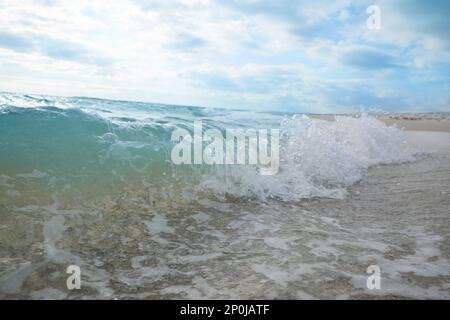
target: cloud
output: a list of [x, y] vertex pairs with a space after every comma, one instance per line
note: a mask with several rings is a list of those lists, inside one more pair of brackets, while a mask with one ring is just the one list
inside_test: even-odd
[[188, 34], [179, 34], [173, 42], [171, 46], [170, 47], [176, 50], [187, 50], [187, 51], [206, 46], [207, 45], [207, 41], [203, 40], [202, 38], [198, 37]]
[[342, 54], [341, 58], [341, 62], [345, 65], [362, 69], [370, 70], [374, 70], [393, 69], [402, 67], [394, 56], [381, 51], [369, 48], [355, 48], [357, 49], [347, 50]]
[[[352, 1], [347, 0], [325, 1], [293, 0], [280, 1], [278, 0], [221, 0], [222, 4], [239, 11], [248, 16], [253, 16], [257, 15], [264, 16], [270, 19], [276, 19], [277, 23], [285, 24], [290, 33], [302, 39], [309, 40], [313, 38], [321, 38], [325, 39], [336, 38], [339, 32], [340, 26], [337, 21], [345, 21], [348, 17], [349, 11], [345, 10]], [[364, 1], [358, 5], [364, 8]]]
[[92, 64], [105, 67], [113, 64], [112, 60], [106, 57], [88, 49], [77, 43], [61, 39], [44, 36], [37, 36], [35, 39], [35, 49], [39, 52], [52, 58], [78, 62], [88, 64]]
[[283, 67], [271, 66], [260, 67], [253, 65], [249, 65], [241, 68], [219, 68], [203, 66], [188, 71], [184, 76], [192, 80], [197, 85], [215, 90], [221, 91], [234, 92], [244, 94], [276, 94], [280, 92], [287, 91], [298, 90], [301, 85], [301, 80], [294, 68], [288, 69]]
[[4, 48], [20, 52], [33, 52], [42, 54], [55, 59], [72, 61], [89, 64], [93, 64], [101, 66], [107, 66], [112, 63], [109, 59], [89, 50], [81, 44], [40, 34], [26, 33], [21, 34], [0, 30], [0, 48]]
[[346, 0], [337, 0], [332, 2], [328, 1], [291, 0], [280, 1], [274, 0], [221, 0], [220, 2], [224, 5], [232, 7], [246, 14], [251, 15], [258, 14], [275, 17], [279, 18], [279, 19], [292, 21], [298, 23], [324, 20], [334, 13], [335, 13], [346, 7], [352, 1]]
[[403, 16], [406, 21], [408, 26], [415, 29], [416, 31], [449, 43], [450, 41], [450, 21], [449, 17], [450, 9], [450, 2], [446, 0], [423, 1], [419, 0], [399, 0], [398, 2], [392, 4], [393, 8], [396, 9], [399, 14]]
[[0, 30], [0, 47], [18, 51], [23, 52], [30, 51], [33, 47], [33, 45], [29, 38], [21, 35], [10, 32]]

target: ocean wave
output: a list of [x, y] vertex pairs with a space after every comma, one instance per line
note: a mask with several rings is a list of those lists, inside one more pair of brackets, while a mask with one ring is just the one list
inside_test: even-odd
[[280, 171], [278, 175], [272, 176], [262, 176], [258, 174], [256, 169], [238, 167], [229, 169], [221, 178], [205, 176], [200, 186], [201, 190], [212, 190], [214, 194], [218, 194], [224, 196], [231, 195], [235, 197], [249, 196], [265, 200], [273, 198], [289, 201], [295, 201], [307, 198], [319, 197], [342, 198], [346, 195], [348, 187], [361, 180], [369, 168], [376, 165], [397, 164], [414, 161], [421, 152], [407, 143], [405, 132], [394, 127], [388, 127], [382, 122], [372, 117], [365, 115], [358, 117], [337, 117], [335, 121], [312, 119], [304, 115], [285, 119], [281, 124], [282, 142], [280, 156]]
[[[407, 144], [404, 132], [367, 115], [336, 117], [335, 121], [313, 119], [306, 116], [279, 115], [255, 113], [253, 117], [247, 112], [228, 111], [202, 108], [183, 107], [83, 98], [63, 98], [41, 97], [13, 94], [1, 94], [0, 134], [0, 173], [20, 179], [33, 172], [45, 173], [44, 179], [63, 181], [66, 191], [82, 190], [86, 184], [98, 186], [98, 190], [112, 186], [160, 187], [166, 185], [165, 192], [197, 199], [208, 197], [225, 201], [242, 199], [296, 201], [307, 198], [320, 197], [345, 198], [347, 188], [362, 179], [371, 166], [403, 163], [415, 160], [420, 152]], [[228, 114], [238, 126], [258, 129], [270, 127], [280, 129], [280, 172], [274, 176], [260, 176], [257, 166], [244, 165], [208, 166], [185, 165], [175, 166], [170, 160], [170, 151], [174, 144], [170, 140], [172, 131], [178, 128], [192, 129], [193, 121], [204, 120], [205, 129], [214, 127], [224, 131], [231, 122], [223, 116]]]

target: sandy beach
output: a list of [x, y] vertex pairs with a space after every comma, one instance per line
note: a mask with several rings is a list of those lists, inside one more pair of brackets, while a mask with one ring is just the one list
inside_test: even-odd
[[[410, 131], [423, 131], [446, 132], [450, 132], [450, 119], [446, 117], [435, 117], [428, 115], [428, 118], [424, 118], [424, 114], [410, 114], [406, 115], [376, 115], [376, 117], [385, 123], [389, 126], [395, 126], [402, 129]], [[313, 118], [328, 120], [332, 120], [336, 117], [333, 115], [311, 115], [312, 119]]]
[[385, 116], [378, 118], [388, 125], [395, 125], [399, 128], [411, 131], [423, 131], [446, 132], [450, 132], [450, 119], [446, 118], [438, 119], [424, 119], [420, 116], [409, 115], [411, 116]]

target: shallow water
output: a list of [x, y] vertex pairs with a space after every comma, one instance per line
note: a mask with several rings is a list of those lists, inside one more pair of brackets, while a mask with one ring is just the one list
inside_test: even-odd
[[[3, 207], [1, 231], [2, 248], [0, 289], [2, 298], [143, 298], [150, 299], [173, 298], [284, 298], [288, 299], [307, 298], [450, 298], [450, 230], [449, 226], [450, 188], [450, 160], [448, 155], [436, 154], [414, 163], [373, 168], [362, 182], [352, 188], [345, 199], [314, 199], [296, 203], [243, 203], [204, 201], [165, 210], [168, 199], [161, 198], [151, 206], [146, 202], [131, 201], [135, 205], [130, 209], [131, 194], [114, 203], [93, 205], [89, 211], [51, 207], [11, 209]], [[80, 265], [82, 272], [82, 290], [69, 292], [65, 287], [65, 268], [70, 264]], [[366, 267], [379, 264], [382, 274], [381, 290], [366, 290]]]
[[[203, 172], [185, 170], [153, 169], [144, 179], [112, 155], [100, 166], [90, 157], [104, 151], [85, 136], [91, 147], [74, 162], [50, 163], [51, 156], [12, 164], [11, 157], [2, 157], [0, 180], [0, 298], [55, 299], [99, 298], [104, 299], [248, 298], [301, 299], [337, 298], [342, 299], [373, 298], [450, 298], [450, 161], [449, 134], [417, 133], [406, 134], [392, 130], [372, 119], [343, 119], [335, 124], [296, 119], [287, 122], [291, 135], [309, 139], [291, 140], [291, 153], [300, 152], [283, 163], [281, 168], [289, 174], [261, 180], [251, 171], [236, 171], [245, 178], [240, 184]], [[82, 289], [73, 291], [67, 290], [65, 270], [70, 264], [81, 267]], [[368, 290], [366, 268], [377, 264], [381, 269], [381, 290]], [[116, 128], [115, 134], [123, 141], [142, 140], [138, 132], [121, 132]], [[118, 174], [103, 180], [100, 175], [87, 179], [99, 168]], [[66, 158], [56, 139], [50, 146], [39, 146], [47, 150], [58, 150], [60, 159]], [[256, 188], [263, 182], [276, 182], [285, 188]], [[27, 150], [9, 148], [17, 155]], [[270, 123], [266, 114], [259, 123]], [[63, 119], [79, 116], [65, 113]], [[414, 152], [426, 148], [427, 154]], [[302, 156], [307, 149], [311, 158]]]

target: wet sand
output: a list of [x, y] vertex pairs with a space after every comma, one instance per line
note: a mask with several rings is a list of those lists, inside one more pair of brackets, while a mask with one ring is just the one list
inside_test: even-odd
[[[412, 115], [385, 115], [376, 117], [385, 123], [389, 126], [393, 126], [394, 125], [399, 128], [410, 131], [422, 131], [445, 132], [450, 132], [450, 119], [446, 118], [425, 118], [420, 116]], [[336, 117], [333, 115], [311, 115], [312, 118], [327, 120], [332, 121]]]
[[387, 118], [381, 117], [380, 119], [388, 125], [390, 126], [395, 125], [400, 128], [410, 131], [422, 131], [443, 132], [450, 132], [450, 120], [435, 120], [429, 119], [411, 120], [407, 120]]

